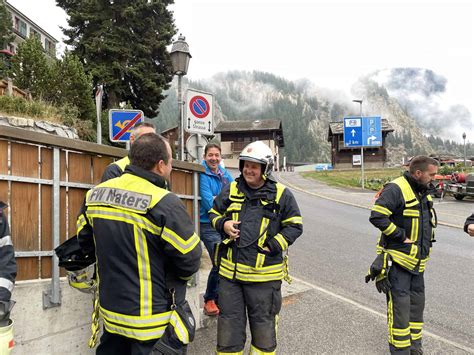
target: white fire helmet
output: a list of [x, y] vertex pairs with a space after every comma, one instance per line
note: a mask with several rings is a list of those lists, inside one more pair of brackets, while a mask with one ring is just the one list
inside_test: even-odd
[[247, 161], [259, 163], [263, 165], [262, 174], [264, 178], [271, 174], [274, 164], [273, 153], [267, 145], [261, 141], [256, 141], [249, 144], [244, 148], [240, 154], [239, 159], [239, 170], [242, 172], [244, 164], [244, 161]]

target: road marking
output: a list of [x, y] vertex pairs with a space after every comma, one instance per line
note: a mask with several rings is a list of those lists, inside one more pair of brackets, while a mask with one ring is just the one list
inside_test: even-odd
[[[371, 207], [369, 207], [362, 205], [354, 203], [341, 200], [323, 195], [305, 190], [297, 186], [292, 184], [278, 174], [278, 179], [280, 179], [286, 185], [298, 191], [312, 195], [321, 198], [335, 202], [348, 205], [355, 207], [364, 209], [371, 210]], [[438, 225], [441, 225], [459, 229], [464, 229], [464, 226], [457, 225], [446, 222], [444, 222], [438, 221]], [[437, 212], [440, 214], [444, 214], [449, 215], [449, 214], [441, 212]], [[457, 215], [452, 215], [455, 216]], [[457, 216], [460, 217], [462, 216]]]
[[[292, 277], [294, 280], [303, 284], [307, 286], [312, 289], [319, 291], [337, 299], [373, 314], [382, 318], [386, 318], [386, 314], [380, 312], [372, 309], [359, 303], [355, 301], [340, 295], [321, 287], [315, 285], [309, 282], [303, 280], [293, 276]], [[474, 353], [474, 348], [470, 348], [468, 347], [450, 340], [423, 329], [423, 334], [444, 343], [465, 351], [469, 353]]]

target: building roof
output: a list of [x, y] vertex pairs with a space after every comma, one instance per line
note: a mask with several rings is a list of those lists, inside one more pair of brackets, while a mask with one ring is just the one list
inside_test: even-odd
[[265, 120], [245, 121], [221, 121], [215, 129], [215, 133], [232, 132], [237, 132], [260, 131], [267, 131], [271, 130], [282, 131], [282, 125], [281, 120], [277, 119], [263, 119]]
[[[344, 128], [342, 120], [341, 122], [330, 122], [329, 124], [328, 137], [328, 141], [330, 141], [332, 136], [335, 135], [342, 135], [344, 132]], [[382, 118], [381, 121], [381, 126], [382, 132], [393, 132], [394, 130], [392, 126], [390, 124], [387, 119]]]

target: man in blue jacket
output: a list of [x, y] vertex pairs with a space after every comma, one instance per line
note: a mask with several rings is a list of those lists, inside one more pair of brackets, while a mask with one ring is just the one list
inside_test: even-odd
[[[212, 260], [212, 254], [215, 244], [221, 241], [220, 235], [211, 225], [209, 218], [208, 212], [212, 207], [214, 199], [221, 192], [222, 188], [234, 180], [230, 174], [220, 165], [221, 159], [221, 147], [216, 143], [210, 143], [206, 145], [204, 153], [204, 159], [202, 163], [206, 170], [200, 176], [200, 194], [201, 198], [200, 213], [200, 236]], [[219, 314], [219, 309], [217, 305], [218, 281], [219, 279], [217, 267], [213, 266], [209, 274], [206, 291], [204, 297], [205, 304], [204, 307], [204, 314], [211, 316], [215, 316]]]

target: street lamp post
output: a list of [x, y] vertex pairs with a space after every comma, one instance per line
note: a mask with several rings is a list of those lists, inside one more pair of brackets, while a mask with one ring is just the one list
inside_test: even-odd
[[183, 106], [184, 104], [182, 96], [182, 77], [187, 74], [189, 63], [191, 56], [187, 42], [185, 42], [185, 37], [180, 34], [177, 41], [173, 42], [172, 48], [170, 52], [171, 62], [172, 60], [173, 73], [178, 76], [178, 103], [179, 113], [178, 126], [179, 130], [178, 145], [178, 159], [183, 161], [184, 157], [184, 135], [183, 112]]
[[466, 167], [466, 134], [467, 133], [463, 132], [462, 136], [464, 143], [464, 167]]
[[[361, 149], [361, 186], [363, 190], [365, 186], [364, 181], [364, 149], [362, 144]], [[360, 107], [360, 118], [362, 122], [362, 104], [363, 100], [359, 99], [354, 99], [353, 102], [358, 103], [359, 103]], [[363, 145], [363, 142], [362, 143]]]

